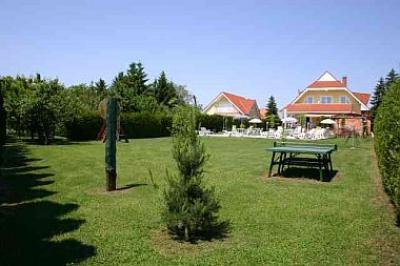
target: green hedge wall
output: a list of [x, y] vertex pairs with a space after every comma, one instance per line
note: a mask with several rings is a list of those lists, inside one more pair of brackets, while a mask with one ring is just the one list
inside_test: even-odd
[[381, 172], [384, 187], [394, 203], [397, 209], [397, 217], [400, 222], [400, 121], [400, 80], [392, 85], [385, 95], [381, 104], [378, 109], [377, 115], [374, 121], [375, 143], [375, 147], [378, 158], [379, 167]]
[[87, 140], [95, 140], [103, 122], [102, 119], [97, 112], [90, 112], [82, 115], [78, 118], [74, 118], [74, 119], [65, 123], [65, 131], [66, 137], [72, 140], [80, 141]]
[[170, 130], [172, 122], [172, 118], [169, 114], [138, 113], [126, 113], [121, 116], [121, 123], [125, 132], [126, 136], [129, 138], [141, 138], [162, 137], [170, 135]]
[[5, 109], [4, 108], [3, 103], [4, 105], [4, 101], [1, 90], [0, 93], [0, 146], [5, 144], [6, 138], [6, 118], [7, 114]]
[[[128, 138], [140, 138], [161, 137], [170, 135], [170, 129], [172, 121], [172, 117], [167, 114], [141, 113], [123, 113], [121, 116], [121, 124], [125, 133]], [[82, 115], [78, 118], [73, 119], [65, 124], [66, 136], [71, 140], [81, 141], [86, 140], [95, 140], [100, 129], [103, 123], [102, 119], [97, 112], [90, 112]]]

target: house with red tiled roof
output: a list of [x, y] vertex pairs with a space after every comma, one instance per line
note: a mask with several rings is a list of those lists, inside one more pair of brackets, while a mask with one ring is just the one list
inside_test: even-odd
[[216, 114], [219, 115], [240, 118], [259, 118], [259, 111], [256, 100], [247, 98], [229, 93], [225, 92], [222, 92], [216, 97], [204, 108], [203, 112], [210, 115]]
[[362, 130], [363, 123], [370, 127], [370, 109], [369, 104], [370, 93], [355, 92], [349, 89], [347, 77], [343, 77], [340, 81], [329, 72], [325, 72], [316, 80], [309, 85], [303, 90], [301, 90], [293, 101], [280, 110], [288, 116], [294, 117], [305, 116], [308, 123], [318, 125], [322, 117], [328, 117], [337, 121], [337, 125], [347, 125], [355, 127], [356, 130]]

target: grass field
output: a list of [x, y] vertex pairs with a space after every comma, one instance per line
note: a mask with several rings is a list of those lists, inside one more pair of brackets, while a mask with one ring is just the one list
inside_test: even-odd
[[[273, 144], [270, 140], [211, 138], [203, 139], [210, 157], [205, 169], [206, 185], [214, 185], [222, 206], [220, 217], [231, 222], [231, 228], [227, 238], [198, 244], [185, 244], [172, 241], [164, 234], [159, 212], [161, 191], [165, 184], [165, 173], [167, 168], [173, 174], [176, 170], [171, 155], [171, 138], [134, 140], [128, 144], [118, 143], [118, 192], [105, 193], [104, 156], [104, 145], [96, 142], [44, 146], [11, 144], [6, 147], [6, 161], [0, 179], [0, 231], [1, 237], [0, 264], [59, 265], [75, 262], [84, 264], [125, 265], [143, 264], [148, 265], [263, 265], [267, 264], [348, 265], [400, 264], [400, 229], [395, 224], [392, 208], [382, 190], [374, 156], [372, 140], [364, 140], [359, 148], [352, 149], [342, 140], [330, 141], [339, 144], [339, 150], [333, 156], [334, 168], [339, 171], [330, 182], [320, 182], [311, 178], [265, 178], [270, 156], [263, 149]], [[154, 180], [150, 179], [149, 170], [153, 172]]]

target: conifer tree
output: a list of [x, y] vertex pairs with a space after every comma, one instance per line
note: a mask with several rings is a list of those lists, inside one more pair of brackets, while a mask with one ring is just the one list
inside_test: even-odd
[[271, 95], [269, 99], [266, 108], [267, 106], [267, 114], [269, 115], [273, 115], [277, 116], [278, 115], [278, 111], [276, 102], [274, 97], [272, 96]]
[[[398, 78], [399, 80], [399, 76], [394, 69], [391, 69], [389, 73], [387, 75], [385, 79], [385, 86], [386, 90], [388, 90], [393, 82], [395, 82]], [[383, 98], [383, 95], [382, 96]]]
[[155, 98], [160, 105], [168, 106], [169, 107], [174, 106], [177, 101], [177, 96], [175, 87], [173, 83], [169, 81], [168, 80], [164, 71], [162, 71], [158, 79], [155, 80], [152, 86], [152, 93]]
[[375, 88], [374, 93], [372, 97], [371, 102], [372, 107], [371, 109], [372, 113], [372, 117], [374, 118], [378, 109], [378, 108], [382, 101], [386, 86], [385, 85], [384, 79], [381, 77], [378, 83]]
[[107, 93], [107, 87], [106, 82], [102, 79], [100, 78], [98, 82], [96, 82], [94, 87], [95, 87], [97, 97], [101, 100], [106, 97]]
[[140, 95], [144, 94], [147, 90], [148, 86], [146, 84], [148, 80], [146, 77], [147, 77], [147, 75], [144, 71], [144, 69], [143, 65], [139, 62], [139, 63], [131, 63], [127, 72], [126, 79], [127, 87], [131, 89], [132, 89], [134, 95]]
[[220, 225], [217, 214], [220, 208], [220, 205], [214, 194], [214, 189], [205, 188], [203, 184], [203, 167], [207, 159], [204, 146], [201, 142], [196, 131], [196, 124], [198, 109], [186, 106], [180, 106], [177, 109], [173, 119], [173, 156], [176, 162], [178, 169], [178, 175], [174, 177], [168, 177], [168, 186], [164, 193], [164, 198], [165, 204], [162, 215], [165, 222], [171, 234], [186, 241], [192, 241], [197, 238], [206, 237]]

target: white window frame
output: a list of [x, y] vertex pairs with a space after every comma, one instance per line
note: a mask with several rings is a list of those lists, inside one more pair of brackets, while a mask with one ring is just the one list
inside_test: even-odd
[[[320, 96], [320, 103], [324, 104], [328, 104], [333, 103], [333, 97], [331, 96]], [[327, 100], [324, 102], [323, 98], [324, 99], [330, 99], [329, 103]]]
[[304, 101], [304, 103], [309, 104], [315, 103], [314, 102], [314, 98], [311, 96], [307, 96]]
[[[339, 98], [339, 103], [346, 104], [350, 103], [349, 97], [345, 95], [341, 96]], [[342, 99], [345, 99], [343, 102]]]

